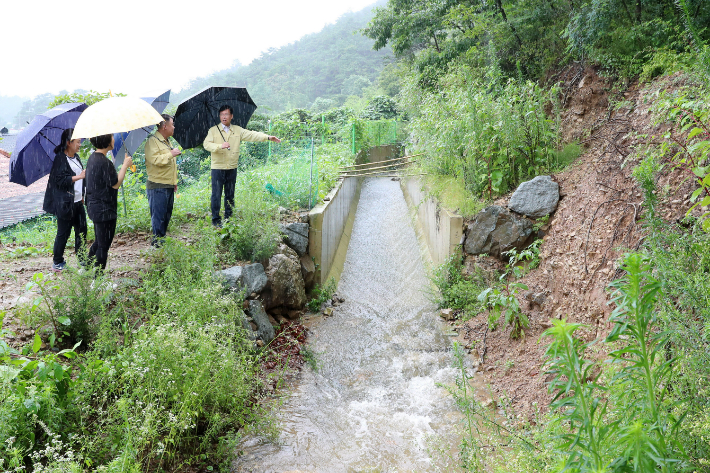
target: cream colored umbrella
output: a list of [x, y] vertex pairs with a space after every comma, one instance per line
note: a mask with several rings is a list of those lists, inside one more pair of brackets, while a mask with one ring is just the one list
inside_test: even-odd
[[161, 115], [147, 102], [137, 97], [127, 97], [112, 97], [96, 103], [88, 107], [80, 116], [74, 128], [72, 139], [89, 138], [103, 135], [130, 131], [135, 129], [157, 124], [162, 121]]

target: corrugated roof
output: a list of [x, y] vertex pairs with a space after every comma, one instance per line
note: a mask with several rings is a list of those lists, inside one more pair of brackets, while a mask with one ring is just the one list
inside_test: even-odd
[[16, 141], [18, 135], [2, 135], [0, 138], [3, 138], [0, 142], [0, 148], [1, 148], [9, 152], [13, 152], [15, 147]]

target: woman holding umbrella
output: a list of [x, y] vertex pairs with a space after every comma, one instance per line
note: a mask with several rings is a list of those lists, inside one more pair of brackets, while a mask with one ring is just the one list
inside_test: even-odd
[[107, 262], [108, 252], [115, 234], [117, 215], [117, 200], [118, 190], [123, 182], [127, 170], [132, 164], [132, 159], [127, 153], [119, 171], [117, 172], [112, 161], [107, 158], [108, 152], [114, 148], [114, 140], [113, 133], [90, 138], [90, 141], [95, 148], [94, 153], [88, 159], [86, 171], [86, 199], [88, 214], [94, 224], [95, 234], [95, 240], [89, 251], [89, 258], [95, 258], [95, 266], [104, 271]]
[[60, 271], [65, 268], [66, 262], [63, 256], [67, 242], [73, 227], [75, 238], [75, 252], [79, 260], [80, 264], [84, 265], [84, 250], [87, 234], [86, 214], [84, 208], [84, 197], [86, 188], [85, 179], [85, 171], [77, 153], [81, 145], [81, 139], [71, 139], [73, 127], [63, 131], [59, 145], [54, 148], [55, 156], [49, 176], [43, 204], [43, 210], [57, 217], [57, 230], [53, 250], [53, 270]]

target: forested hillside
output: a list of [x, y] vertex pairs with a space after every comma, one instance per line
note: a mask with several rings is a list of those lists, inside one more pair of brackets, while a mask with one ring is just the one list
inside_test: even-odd
[[174, 94], [171, 101], [175, 103], [209, 85], [247, 86], [251, 96], [260, 107], [267, 107], [274, 111], [282, 111], [295, 108], [308, 108], [319, 98], [334, 101], [325, 103], [329, 105], [342, 105], [349, 96], [360, 96], [364, 88], [375, 84], [385, 64], [385, 59], [392, 54], [387, 46], [374, 52], [372, 40], [358, 33], [372, 18], [372, 6], [358, 12], [345, 14], [334, 24], [325, 26], [322, 31], [305, 36], [294, 43], [268, 51], [248, 65], [236, 67], [194, 80], [187, 88]]

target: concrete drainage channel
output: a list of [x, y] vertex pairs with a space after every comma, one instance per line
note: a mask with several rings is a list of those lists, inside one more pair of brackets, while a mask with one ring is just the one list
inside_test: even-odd
[[[321, 204], [312, 209], [309, 215], [310, 226], [309, 231], [309, 248], [316, 265], [316, 282], [323, 284], [332, 277], [338, 282], [344, 265], [362, 185], [364, 177], [350, 177], [343, 180], [333, 189]], [[463, 229], [463, 218], [455, 213], [444, 208], [433, 198], [428, 195], [419, 178], [413, 177], [402, 177], [399, 182], [410, 211], [416, 215], [415, 228], [420, 236], [424, 239], [431, 263], [439, 265], [445, 262], [462, 243]]]
[[385, 178], [345, 178], [309, 216], [309, 252], [317, 263], [316, 282], [324, 283], [332, 277], [338, 281], [338, 295], [343, 298], [330, 317], [318, 317], [309, 330], [309, 349], [316, 355], [317, 369], [306, 368], [279, 405], [280, 439], [276, 442], [256, 437], [245, 437], [238, 447], [240, 455], [233, 465], [234, 472], [434, 471], [436, 467], [427, 452], [443, 446], [448, 449], [460, 441], [454, 425], [462, 418], [450, 396], [438, 384], [453, 384], [456, 374], [451, 358], [451, 338], [428, 295], [427, 264], [444, 261], [461, 241], [461, 218], [441, 208], [421, 190], [421, 183], [415, 179], [396, 182]]

